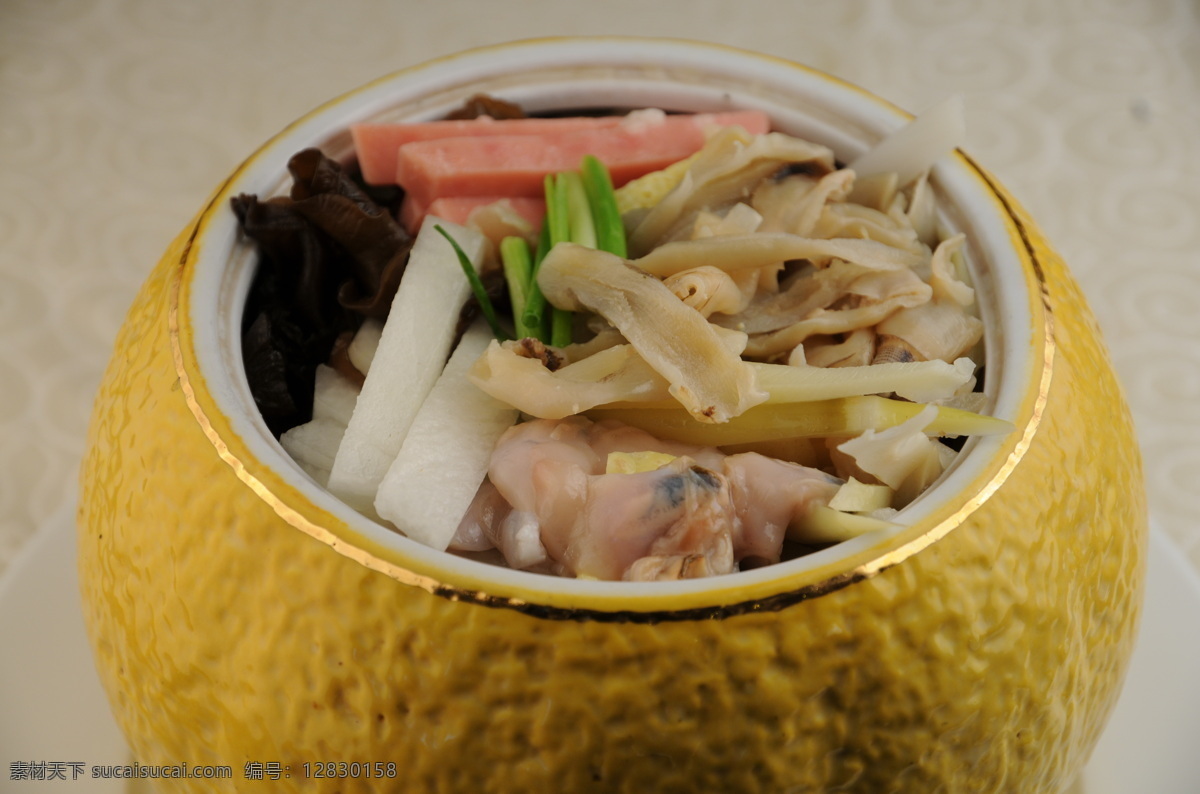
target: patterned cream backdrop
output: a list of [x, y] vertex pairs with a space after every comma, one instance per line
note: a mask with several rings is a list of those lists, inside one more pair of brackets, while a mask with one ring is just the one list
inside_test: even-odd
[[966, 98], [971, 151], [1029, 207], [1075, 270], [1101, 321], [1140, 426], [1154, 518], [1200, 569], [1200, 244], [1200, 6], [1193, 0], [612, 0], [340, 0], [333, 2], [286, 0], [0, 0], [0, 553], [1, 571], [43, 522], [71, 497], [92, 397], [124, 312], [151, 265], [217, 182], [261, 141], [319, 102], [386, 72], [462, 48], [533, 36], [572, 33], [630, 33], [707, 39], [800, 60], [861, 85], [915, 112], [953, 93]]

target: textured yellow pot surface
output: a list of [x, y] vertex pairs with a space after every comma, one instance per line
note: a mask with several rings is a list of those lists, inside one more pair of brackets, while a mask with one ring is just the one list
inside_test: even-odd
[[[798, 587], [722, 585], [732, 609], [700, 609], [714, 599], [688, 594], [655, 608], [562, 596], [538, 602], [536, 590], [444, 579], [437, 568], [406, 567], [307, 496], [296, 475], [262, 464], [235, 431], [194, 360], [194, 318], [187, 299], [207, 226], [229, 199], [222, 190], [167, 251], [132, 308], [97, 400], [82, 477], [79, 560], [86, 620], [103, 684], [139, 763], [231, 765], [234, 779], [160, 781], [163, 791], [206, 792], [254, 788], [243, 776], [246, 763], [281, 763], [272, 791], [588, 792], [1061, 791], [1082, 767], [1116, 699], [1132, 647], [1141, 599], [1146, 519], [1140, 464], [1131, 422], [1092, 317], [1075, 282], [1028, 217], [1002, 191], [996, 206], [1011, 208], [1011, 230], [1036, 291], [1035, 379], [1002, 471], [913, 528], [894, 557], [856, 563], [834, 588], [820, 569]], [[386, 763], [317, 779], [312, 763]]]

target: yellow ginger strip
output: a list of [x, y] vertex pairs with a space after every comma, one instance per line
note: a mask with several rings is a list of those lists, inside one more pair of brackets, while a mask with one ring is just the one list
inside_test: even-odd
[[[593, 420], [614, 419], [644, 430], [661, 439], [702, 445], [719, 446], [752, 443], [776, 439], [856, 436], [868, 430], [880, 430], [898, 425], [923, 410], [925, 405], [875, 396], [859, 396], [810, 402], [772, 404], [757, 406], [723, 424], [715, 425], [696, 421], [682, 410], [656, 408], [595, 408], [587, 413]], [[992, 435], [1010, 432], [1014, 428], [1010, 422], [954, 408], [938, 407], [933, 421], [923, 429], [930, 436]]]

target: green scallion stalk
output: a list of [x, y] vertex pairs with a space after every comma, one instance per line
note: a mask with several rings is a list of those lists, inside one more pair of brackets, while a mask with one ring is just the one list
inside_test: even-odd
[[441, 234], [451, 245], [466, 276], [480, 308], [494, 335], [497, 339], [503, 341], [510, 338], [500, 325], [493, 305], [473, 264], [453, 237], [440, 225], [435, 225], [435, 230]]
[[[556, 175], [555, 179], [552, 205], [556, 216], [551, 220], [550, 232], [552, 243], [567, 241], [590, 248], [596, 248], [596, 235], [587, 195], [580, 175], [575, 172], [564, 172]], [[550, 342], [553, 346], [564, 347], [573, 341], [573, 317], [571, 312], [554, 307], [551, 314]]]
[[597, 232], [593, 219], [593, 212], [580, 174], [573, 172], [560, 173], [560, 184], [566, 200], [570, 241], [588, 248], [597, 248]]
[[526, 304], [522, 320], [524, 325], [536, 333], [530, 334], [544, 342], [548, 341], [549, 337], [545, 330], [545, 310], [547, 303], [545, 297], [537, 283], [537, 274], [541, 263], [551, 247], [550, 238], [550, 226], [548, 220], [544, 220], [535, 254], [529, 282]]
[[[570, 200], [569, 173], [565, 172], [554, 175], [547, 175], [545, 183], [547, 211], [544, 223], [549, 226], [549, 238], [550, 248], [559, 243], [572, 241]], [[571, 342], [571, 328], [572, 320], [567, 312], [552, 306], [551, 310], [549, 343], [556, 346], [564, 346]]]
[[503, 239], [499, 247], [502, 264], [509, 293], [515, 327], [516, 338], [540, 337], [541, 333], [540, 325], [529, 325], [525, 322], [526, 310], [533, 281], [533, 264], [528, 243], [524, 238], [517, 236], [510, 236]]
[[553, 306], [551, 316], [550, 345], [557, 347], [564, 347], [571, 344], [573, 340], [573, 313]]
[[[573, 317], [570, 312], [551, 307], [549, 335], [544, 334], [546, 300], [537, 285], [537, 274], [541, 260], [552, 247], [561, 242], [570, 242], [592, 248], [598, 248], [621, 256], [625, 256], [625, 236], [608, 171], [596, 157], [583, 158], [583, 172], [565, 172], [545, 176], [544, 183], [546, 209], [541, 238], [532, 268], [518, 330], [539, 330], [538, 338], [556, 346], [564, 346], [572, 342]], [[596, 219], [605, 224], [603, 235]], [[603, 206], [597, 210], [595, 200], [600, 201]]]
[[561, 242], [570, 242], [570, 225], [569, 202], [565, 173], [560, 173], [555, 175], [547, 175], [545, 182], [546, 212], [546, 222], [549, 226], [550, 241], [551, 247]]
[[539, 234], [539, 238], [535, 252], [534, 266], [535, 274], [537, 268], [548, 253], [552, 245], [549, 224], [544, 222]]
[[586, 191], [594, 221], [597, 248], [624, 258], [627, 256], [627, 244], [624, 226], [620, 215], [610, 174], [605, 165], [593, 155], [588, 155], [583, 158], [581, 166], [582, 183]]

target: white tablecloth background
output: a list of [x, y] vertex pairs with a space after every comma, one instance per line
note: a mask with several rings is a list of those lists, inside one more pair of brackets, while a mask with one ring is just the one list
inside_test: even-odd
[[1200, 187], [1200, 6], [1192, 0], [608, 0], [338, 0], [334, 2], [291, 0], [0, 0], [0, 571], [72, 490], [94, 393], [122, 317], [150, 267], [219, 180], [259, 143], [322, 101], [386, 72], [463, 48], [534, 36], [562, 34], [640, 34], [704, 39], [763, 51], [823, 68], [916, 112], [953, 93], [966, 98], [970, 151], [1026, 204], [1070, 263], [1100, 319], [1139, 425], [1153, 516], [1200, 570]]

